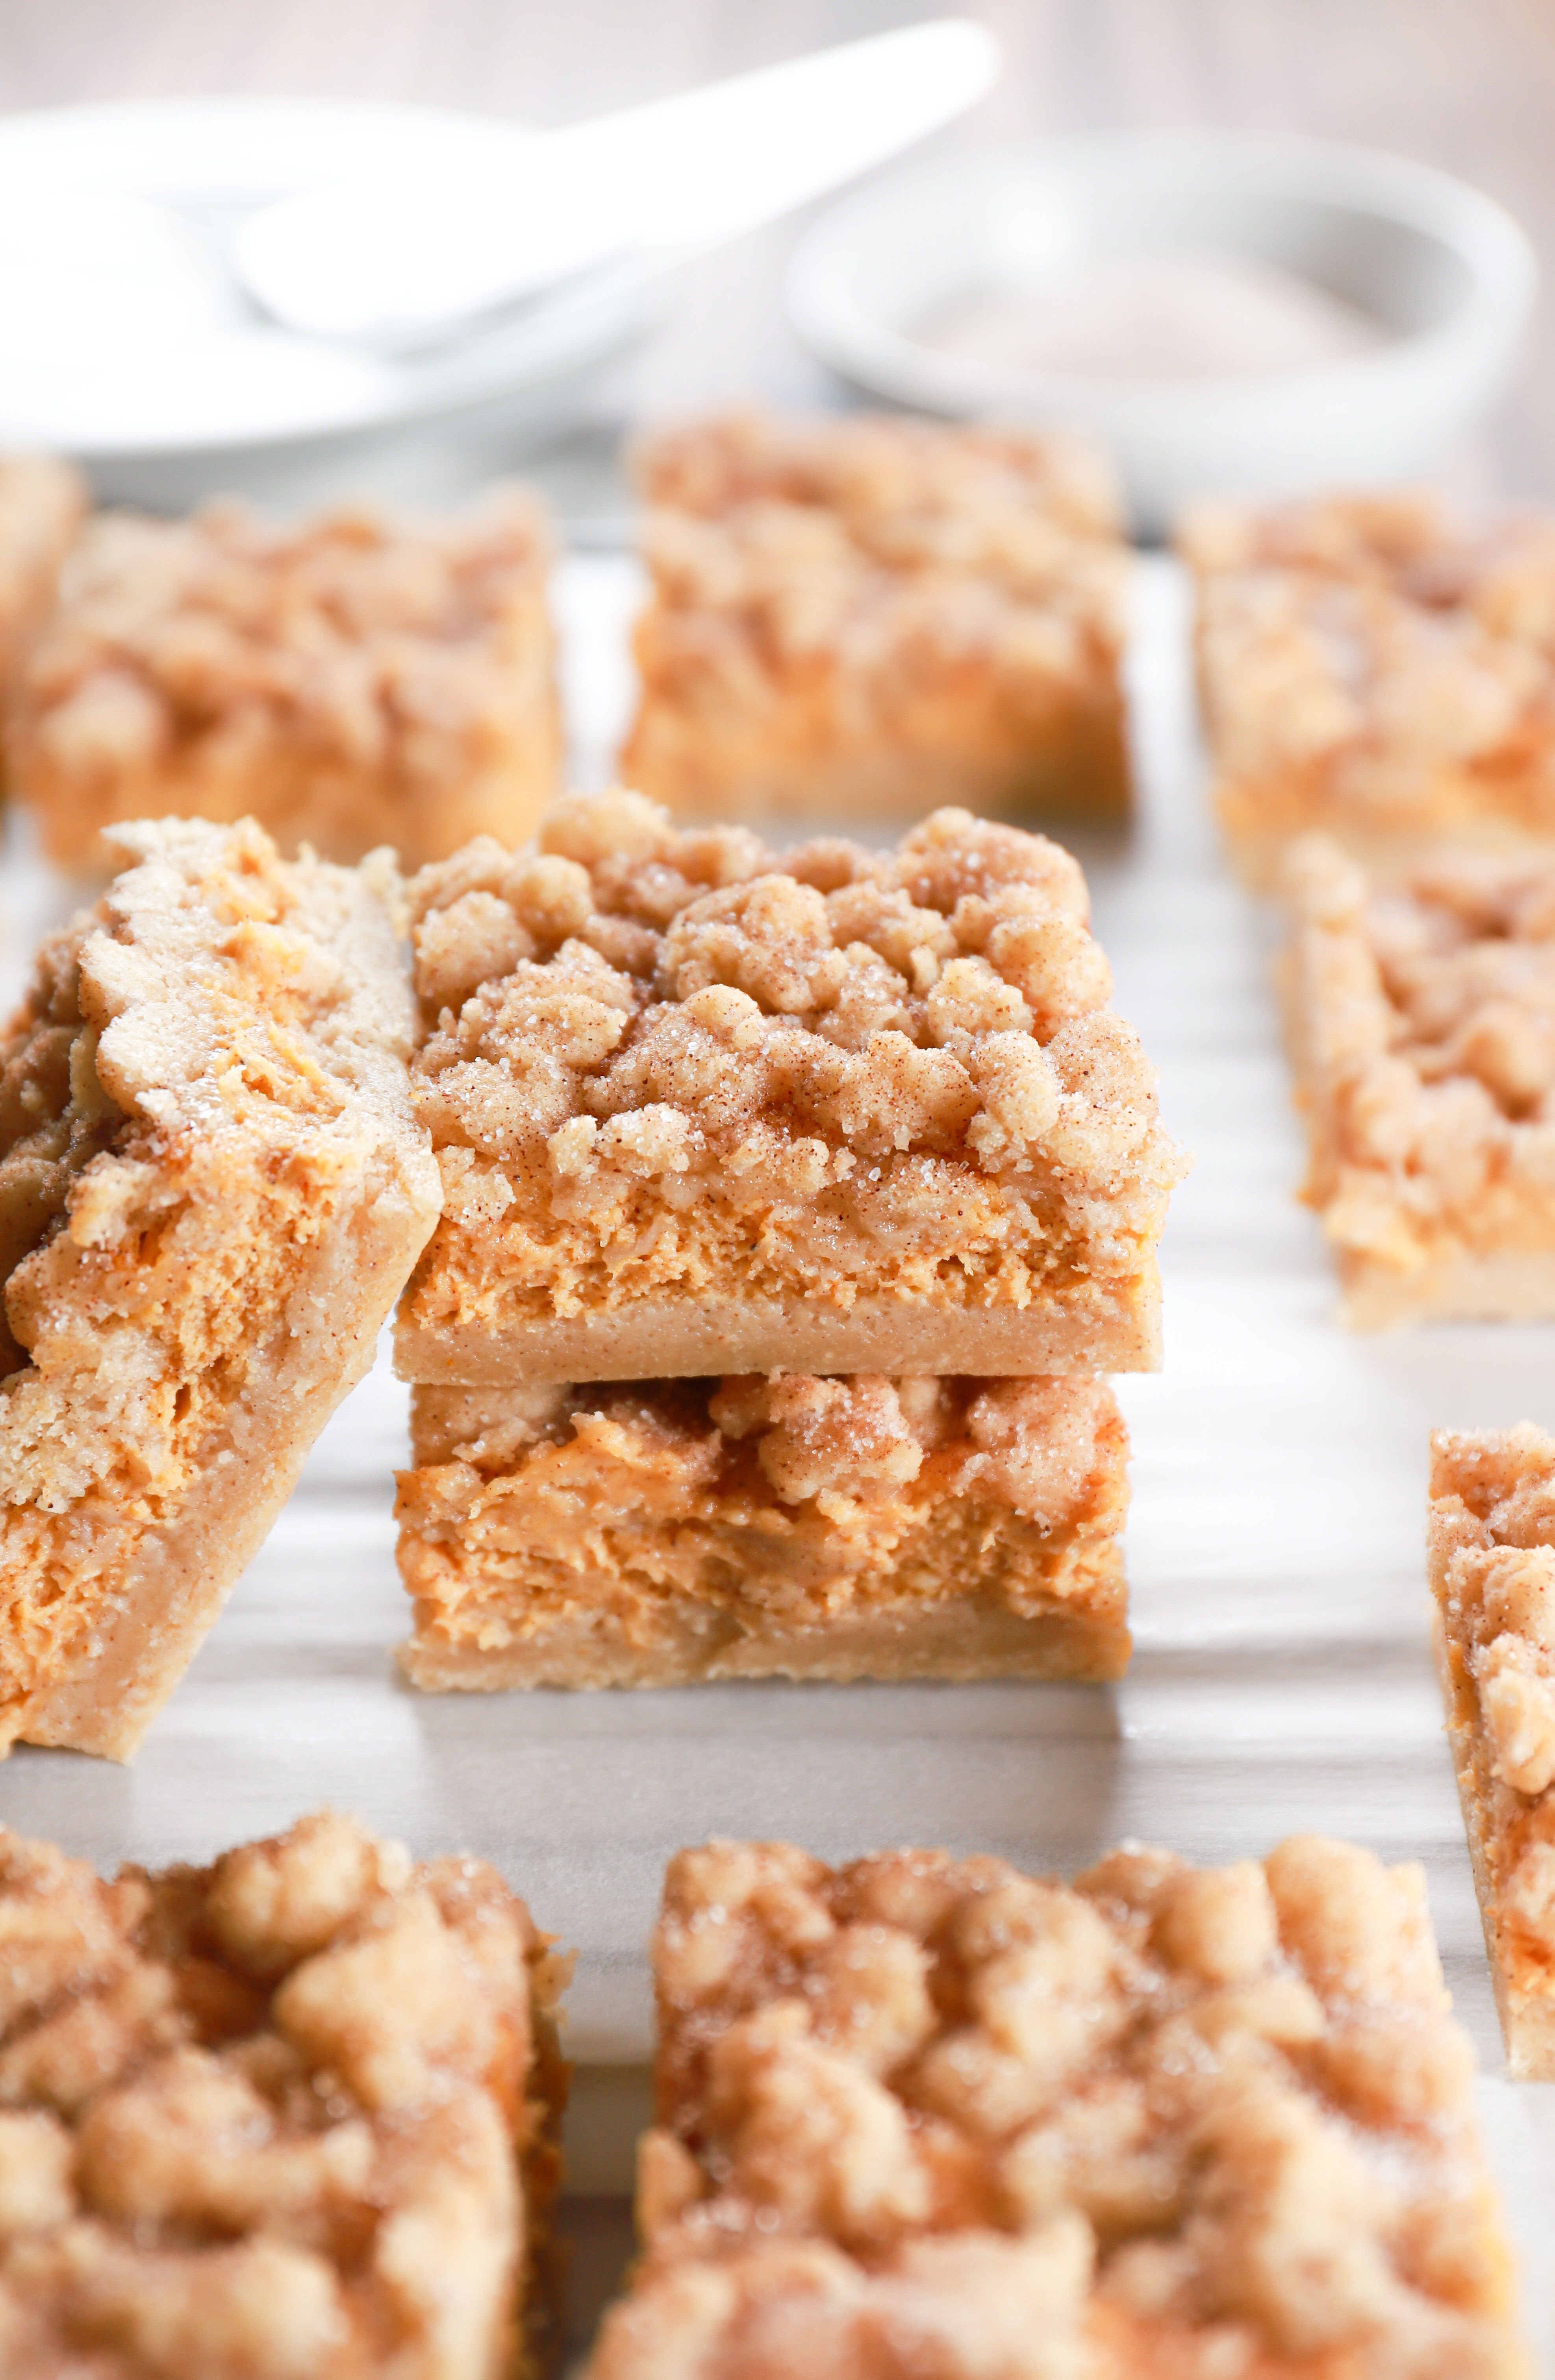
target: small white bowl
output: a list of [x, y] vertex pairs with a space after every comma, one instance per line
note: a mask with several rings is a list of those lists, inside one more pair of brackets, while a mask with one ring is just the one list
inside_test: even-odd
[[[1140, 530], [1159, 534], [1190, 496], [1209, 492], [1261, 497], [1307, 493], [1328, 486], [1395, 484], [1427, 472], [1504, 388], [1537, 294], [1537, 262], [1517, 223], [1479, 191], [1415, 162], [1321, 140], [1244, 134], [1159, 132], [1112, 135], [954, 156], [881, 180], [828, 212], [797, 247], [788, 291], [796, 326], [815, 353], [851, 382], [898, 405], [963, 418], [1002, 418], [1088, 429], [1112, 450]], [[1221, 252], [1292, 273], [1378, 320], [1385, 337], [1374, 348], [1298, 369], [1201, 378], [1033, 371], [961, 356], [931, 342], [925, 327], [954, 302], [991, 292], [1029, 292], [1092, 258], [1183, 250]]]

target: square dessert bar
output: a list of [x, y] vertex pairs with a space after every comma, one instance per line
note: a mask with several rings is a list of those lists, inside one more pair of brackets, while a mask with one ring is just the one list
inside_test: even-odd
[[0, 1831], [0, 2367], [14, 2380], [480, 2380], [516, 2374], [545, 2256], [565, 2079], [552, 2018], [565, 1969], [492, 1867], [457, 1856], [414, 1866], [404, 1850], [326, 1812], [199, 1868], [123, 1869], [111, 1883], [51, 1847]]
[[1326, 838], [1310, 838], [1290, 855], [1291, 943], [1284, 968], [1289, 1035], [1312, 1154], [1306, 1195], [1337, 1251], [1347, 1320], [1359, 1328], [1442, 1318], [1512, 1319], [1555, 1317], [1555, 857], [1512, 861], [1461, 850], [1416, 866], [1395, 890], [1379, 890]]
[[1395, 870], [1429, 844], [1448, 839], [1503, 847], [1555, 840], [1555, 516], [1509, 517], [1469, 528], [1427, 497], [1341, 497], [1260, 510], [1219, 504], [1198, 507], [1184, 522], [1178, 543], [1197, 581], [1197, 657], [1220, 817], [1237, 867], [1255, 886], [1273, 886], [1285, 844], [1305, 831], [1327, 831], [1367, 864]]
[[784, 1377], [500, 1390], [419, 1387], [412, 1395], [413, 1469], [399, 1476], [399, 1568], [415, 1603], [416, 1634], [400, 1658], [412, 1681], [426, 1687], [602, 1686], [772, 1674], [829, 1678], [1118, 1677], [1130, 1654], [1121, 1535], [1126, 1510], [1127, 1433], [1109, 1389], [1092, 1381]]
[[1463, 1811], [1511, 2070], [1523, 2078], [1555, 2082], [1555, 1439], [1525, 1424], [1506, 1433], [1434, 1435], [1431, 1448], [1429, 1575], [1436, 1604], [1436, 1645]]
[[1419, 1872], [1318, 1837], [1293, 1837], [1260, 1862], [1203, 1871], [1165, 1852], [1125, 1846], [1069, 1884], [1027, 1877], [998, 1859], [896, 1851], [834, 1869], [784, 1844], [714, 1843], [672, 1863], [654, 1952], [659, 2008], [658, 2126], [640, 2145], [638, 2213], [646, 2252], [628, 2298], [606, 2318], [589, 2380], [1514, 2380], [1530, 2373], [1517, 2336], [1511, 2263], [1476, 2129], [1471, 2045], [1450, 2019]]
[[555, 790], [560, 740], [546, 586], [553, 551], [538, 504], [511, 490], [462, 516], [412, 526], [358, 510], [334, 510], [294, 528], [277, 528], [228, 503], [180, 522], [104, 515], [85, 530], [64, 573], [58, 611], [23, 668], [8, 747], [14, 789], [35, 810], [45, 853], [66, 866], [95, 865], [100, 832], [118, 820], [169, 813], [228, 822], [251, 814], [289, 851], [303, 842], [343, 862], [391, 843], [411, 867], [445, 855], [478, 832], [521, 839]]
[[397, 887], [392, 868], [281, 862], [259, 829], [170, 820], [117, 831], [123, 871], [95, 906], [43, 945], [28, 996], [0, 1042], [0, 1753], [19, 1737], [128, 1757], [185, 1669], [236, 1578], [267, 1533], [323, 1422], [372, 1360], [376, 1337], [431, 1228], [438, 1208], [437, 1169], [411, 1110], [406, 1069], [411, 1009], [391, 905]]
[[0, 698], [7, 700], [30, 642], [55, 601], [60, 566], [86, 513], [89, 498], [80, 475], [66, 463], [45, 456], [0, 455]]
[[625, 778], [682, 813], [911, 818], [943, 801], [993, 810], [1115, 820], [1129, 806], [1129, 763], [1118, 659], [1124, 640], [1128, 562], [1113, 485], [1101, 459], [1072, 441], [1027, 431], [856, 417], [787, 422], [739, 416], [705, 421], [645, 443], [637, 456], [651, 596], [636, 632], [641, 705], [621, 763]]
[[1002, 1374], [1152, 1368], [1160, 1359], [1157, 1243], [1183, 1158], [1157, 1124], [1154, 1077], [1134, 1031], [1110, 1008], [1108, 964], [1087, 929], [1087, 889], [1074, 859], [1045, 840], [944, 810], [883, 854], [830, 839], [777, 856], [743, 829], [678, 832], [662, 811], [634, 794], [569, 797], [543, 820], [534, 856], [480, 841], [410, 886], [425, 1043], [416, 1062], [418, 1100], [442, 1166], [445, 1213], [401, 1307], [396, 1364], [409, 1380], [497, 1387], [772, 1371]]

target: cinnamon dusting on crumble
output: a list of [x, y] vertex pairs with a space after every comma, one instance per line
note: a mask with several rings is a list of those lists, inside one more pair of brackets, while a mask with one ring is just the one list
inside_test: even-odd
[[1125, 1846], [1068, 1886], [1022, 1876], [997, 1858], [894, 1852], [833, 1870], [784, 1844], [713, 1843], [672, 1863], [654, 1953], [661, 2025], [658, 2130], [643, 2142], [638, 2206], [648, 2255], [634, 2292], [606, 2321], [591, 2379], [773, 2379], [782, 2371], [936, 2372], [950, 2380], [1070, 2380], [1091, 2367], [1208, 2374], [1344, 2366], [1391, 2380], [1518, 2371], [1506, 2265], [1474, 2127], [1471, 2046], [1449, 2019], [1419, 1873], [1320, 1837], [1294, 1837], [1263, 1861], [1200, 1871], [1167, 1852]]
[[1042, 839], [942, 810], [887, 855], [826, 840], [776, 856], [742, 829], [682, 833], [640, 796], [623, 793], [563, 801], [546, 816], [535, 858], [480, 841], [410, 885], [426, 1039], [416, 1064], [418, 1105], [440, 1154], [445, 1217], [407, 1300], [411, 1319], [427, 1328], [604, 1308], [657, 1293], [804, 1295], [846, 1308], [863, 1293], [1021, 1307], [1066, 1273], [1130, 1277], [1149, 1258], [1182, 1160], [1156, 1123], [1154, 1076], [1132, 1029], [1107, 1006], [1110, 973], [1087, 929], [1085, 882], [1070, 856]]
[[103, 2380], [298, 2380], [323, 2372], [404, 2374], [404, 2380], [483, 2380], [514, 2348], [526, 2217], [541, 2228], [554, 2182], [557, 2061], [550, 2016], [565, 1971], [492, 1867], [455, 1857], [414, 1867], [405, 1850], [327, 1812], [200, 1868], [126, 1869], [110, 1884], [52, 1848], [0, 1832], [0, 2350], [14, 2380], [79, 2370]]

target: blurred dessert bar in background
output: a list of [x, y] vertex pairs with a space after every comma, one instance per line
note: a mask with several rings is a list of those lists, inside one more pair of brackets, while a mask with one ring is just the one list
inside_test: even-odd
[[415, 1682], [431, 1687], [638, 1685], [770, 1674], [830, 1678], [1118, 1677], [1129, 1658], [1122, 1531], [1126, 1510], [1126, 1431], [1109, 1388], [1096, 1380], [784, 1376], [495, 1390], [419, 1386], [412, 1394], [412, 1470], [401, 1475], [399, 1564], [416, 1605], [416, 1633], [401, 1660]]
[[187, 1667], [227, 1592], [284, 1504], [318, 1431], [372, 1360], [377, 1335], [435, 1220], [439, 1177], [407, 1091], [410, 1000], [396, 935], [393, 868], [282, 862], [259, 829], [169, 820], [118, 829], [112, 843], [123, 869], [96, 906], [46, 941], [0, 1055], [0, 1752], [19, 1738], [128, 1757]]
[[641, 705], [621, 761], [625, 779], [685, 815], [769, 815], [822, 821], [913, 818], [943, 802], [1019, 816], [1114, 822], [1128, 812], [1130, 777], [1119, 661], [1125, 636], [1129, 557], [1109, 468], [1089, 448], [1055, 435], [863, 416], [787, 422], [736, 415], [699, 423], [647, 441], [636, 455], [651, 593], [636, 632]]
[[326, 2373], [407, 2380], [480, 2380], [527, 2368], [523, 2334], [541, 2308], [565, 2082], [553, 2017], [564, 1969], [494, 1867], [457, 1856], [414, 1865], [404, 1848], [326, 1812], [198, 1867], [123, 1868], [111, 1883], [51, 1846], [0, 1830], [0, 1926], [6, 1947], [0, 2122], [0, 2365], [17, 2380], [75, 2374], [156, 2380], [299, 2380]]
[[1306, 830], [1328, 831], [1367, 864], [1390, 874], [1442, 839], [1504, 848], [1555, 841], [1555, 516], [1512, 516], [1470, 528], [1426, 495], [1340, 497], [1261, 509], [1206, 503], [1184, 518], [1178, 542], [1197, 583], [1197, 654], [1218, 813], [1237, 868], [1260, 890], [1276, 884], [1282, 847]]
[[1511, 2257], [1475, 2122], [1473, 2047], [1451, 2019], [1418, 1867], [1386, 1868], [1366, 1850], [1308, 1835], [1286, 1840], [1266, 1860], [1210, 1870], [1136, 1844], [1112, 1853], [1070, 1884], [1025, 1876], [998, 1858], [899, 1850], [835, 1868], [785, 1844], [715, 1842], [672, 1862], [654, 1949], [658, 2002], [657, 2127], [640, 2143], [637, 2212], [645, 2252], [626, 2299], [605, 2317], [589, 2380], [782, 2380], [797, 2372], [881, 2380], [1076, 2380], [1079, 2374], [1443, 2375], [1525, 2380]]
[[22, 668], [8, 746], [14, 791], [34, 809], [46, 856], [66, 866], [97, 866], [103, 828], [142, 814], [257, 819], [287, 852], [303, 843], [347, 863], [387, 843], [412, 867], [443, 856], [480, 832], [521, 840], [556, 789], [560, 738], [547, 587], [553, 547], [540, 506], [521, 490], [503, 490], [466, 515], [412, 524], [346, 508], [282, 528], [235, 504], [215, 505], [183, 522], [107, 513], [90, 522], [66, 565], [57, 610]]
[[1435, 1435], [1431, 1447], [1429, 1574], [1436, 1605], [1437, 1650], [1462, 1806], [1511, 2071], [1521, 2078], [1555, 2082], [1555, 1439], [1529, 1424], [1504, 1433]]
[[1422, 862], [1394, 888], [1378, 887], [1329, 838], [1310, 837], [1288, 855], [1286, 883], [1293, 915], [1283, 976], [1290, 1043], [1311, 1150], [1306, 1196], [1336, 1249], [1347, 1321], [1363, 1328], [1428, 1319], [1555, 1318], [1555, 856], [1510, 860], [1457, 849]]
[[1184, 1160], [1157, 1123], [1155, 1075], [1134, 1031], [1110, 1006], [1111, 973], [1087, 929], [1085, 879], [1069, 855], [1045, 840], [944, 809], [883, 854], [828, 837], [777, 856], [747, 830], [681, 832], [638, 795], [568, 797], [546, 815], [533, 856], [480, 841], [410, 884], [424, 1041], [415, 1064], [417, 1099], [442, 1166], [444, 1214], [402, 1305], [395, 1361], [410, 1381], [499, 1387], [757, 1372], [1036, 1374], [1154, 1367], [1159, 1361], [1158, 1239]]
[[85, 483], [70, 465], [47, 456], [0, 455], [0, 703], [6, 706], [33, 638], [55, 604], [60, 567], [87, 512], [89, 497]]

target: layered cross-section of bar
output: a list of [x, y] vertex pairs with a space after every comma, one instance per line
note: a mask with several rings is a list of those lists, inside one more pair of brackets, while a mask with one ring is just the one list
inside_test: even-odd
[[659, 2003], [658, 2128], [642, 2142], [638, 2191], [644, 2257], [627, 2299], [606, 2318], [589, 2380], [1097, 2380], [1132, 2374], [1352, 2380], [1523, 2380], [1510, 2260], [1476, 2131], [1471, 2046], [1450, 2020], [1419, 1873], [1324, 1838], [1294, 1837], [1261, 1861], [1203, 1871], [1167, 1852], [1127, 1846], [1069, 1884], [1023, 1876], [999, 1859], [899, 1851], [835, 1868], [784, 1844], [715, 1843], [672, 1863], [654, 1952]]
[[0, 1046], [0, 1748], [20, 1737], [127, 1757], [178, 1680], [239, 1572], [267, 1533], [325, 1419], [371, 1361], [377, 1335], [432, 1226], [440, 1203], [436, 1164], [411, 1108], [407, 1067], [412, 1015], [396, 928], [397, 878], [386, 860], [352, 871], [312, 861], [284, 863], [258, 829], [170, 821], [119, 832], [120, 872], [99, 904], [43, 945], [28, 995]]
[[1130, 1653], [1121, 1535], [1126, 1505], [1126, 1433], [1110, 1390], [1092, 1380], [785, 1376], [499, 1390], [420, 1387], [412, 1392], [412, 1469], [401, 1475], [399, 1561], [417, 1622], [402, 1660], [415, 1682], [428, 1687], [654, 1684], [763, 1674], [829, 1678], [1113, 1677]]
[[1131, 1026], [1111, 1007], [1108, 962], [1088, 930], [1087, 887], [1074, 859], [1044, 839], [942, 810], [884, 854], [831, 839], [777, 855], [743, 829], [682, 832], [640, 795], [573, 797], [551, 810], [531, 856], [480, 841], [411, 884], [424, 1040], [416, 1066], [418, 1101], [439, 1154], [445, 1209], [400, 1312], [397, 1366], [409, 1379], [465, 1386], [729, 1375], [790, 1367], [816, 1374], [1046, 1375], [1153, 1367], [1159, 1361], [1158, 1241], [1183, 1159], [1157, 1122], [1154, 1074]]

